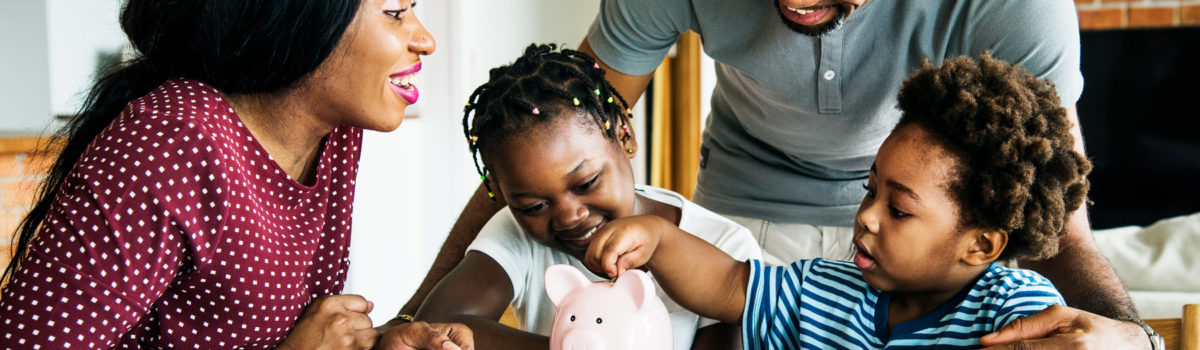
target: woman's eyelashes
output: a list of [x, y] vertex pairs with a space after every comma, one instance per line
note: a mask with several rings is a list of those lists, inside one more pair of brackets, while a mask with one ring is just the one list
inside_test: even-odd
[[402, 20], [404, 15], [407, 11], [407, 9], [404, 9], [400, 10], [389, 10], [383, 11], [383, 13], [394, 18], [396, 20]]
[[383, 13], [387, 15], [392, 17], [397, 20], [402, 20], [405, 14], [410, 10], [416, 6], [416, 1], [411, 1], [408, 6], [403, 8], [392, 10], [384, 10]]

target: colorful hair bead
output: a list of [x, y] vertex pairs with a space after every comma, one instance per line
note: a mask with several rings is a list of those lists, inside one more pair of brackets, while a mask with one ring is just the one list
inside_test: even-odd
[[578, 98], [573, 98], [573, 103], [575, 106], [579, 106], [581, 102], [580, 101]]
[[605, 121], [605, 123], [604, 127], [606, 130], [610, 128], [611, 127], [611, 123], [609, 121]]
[[612, 96], [608, 97], [607, 102], [609, 103], [613, 103], [613, 101], [614, 101], [612, 97], [610, 97]]
[[597, 64], [599, 63], [594, 63], [593, 66], [595, 69], [599, 69], [601, 67]]
[[593, 91], [595, 95], [599, 96], [601, 94], [600, 89], [594, 89]]
[[535, 108], [532, 109], [532, 114], [535, 115], [539, 115], [540, 113], [539, 109], [535, 107]]

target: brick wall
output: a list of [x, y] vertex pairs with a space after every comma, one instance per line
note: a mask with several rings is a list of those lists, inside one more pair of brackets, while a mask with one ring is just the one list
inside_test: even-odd
[[39, 138], [5, 138], [0, 140], [0, 272], [7, 266], [11, 259], [11, 245], [19, 222], [30, 209], [38, 186], [45, 175], [45, 170], [54, 158], [43, 153], [36, 153]]
[[1157, 28], [1187, 26], [1200, 26], [1200, 0], [1074, 0], [1079, 16], [1081, 30], [1105, 30], [1131, 28]]

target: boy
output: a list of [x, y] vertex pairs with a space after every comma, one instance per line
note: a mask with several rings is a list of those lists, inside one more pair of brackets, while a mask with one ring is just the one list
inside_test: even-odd
[[646, 266], [673, 299], [701, 315], [742, 326], [745, 348], [978, 348], [979, 337], [1023, 317], [1064, 301], [1050, 282], [1033, 271], [1008, 269], [993, 263], [997, 260], [1049, 257], [1057, 250], [1057, 238], [1065, 233], [1069, 214], [1085, 200], [1090, 162], [1072, 149], [1071, 126], [1054, 90], [1026, 71], [984, 55], [977, 59], [962, 57], [946, 61], [941, 68], [926, 64], [903, 84], [898, 101], [904, 115], [881, 147], [866, 184], [867, 192], [855, 217], [854, 261], [800, 260], [788, 266], [764, 266], [760, 261], [739, 262], [701, 241], [682, 234], [656, 218], [644, 216], [614, 221], [597, 234], [585, 260], [590, 268], [614, 276], [625, 269]]

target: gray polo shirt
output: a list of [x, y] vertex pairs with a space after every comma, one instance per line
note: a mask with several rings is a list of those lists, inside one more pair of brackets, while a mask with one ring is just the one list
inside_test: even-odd
[[783, 222], [851, 226], [874, 155], [899, 118], [896, 97], [903, 80], [927, 58], [934, 64], [962, 55], [979, 55], [989, 50], [995, 58], [1023, 65], [1036, 76], [1054, 81], [1065, 107], [1073, 106], [1082, 92], [1083, 80], [1079, 68], [1079, 36], [1074, 4], [1068, 0], [873, 0], [852, 14], [842, 27], [820, 38], [798, 34], [784, 27], [773, 0], [604, 0], [587, 38], [599, 58], [620, 72], [637, 75], [653, 72], [681, 33], [691, 29], [701, 35], [704, 52], [715, 60], [717, 82], [712, 99], [712, 110], [703, 137], [702, 158], [694, 201], [717, 212]]

